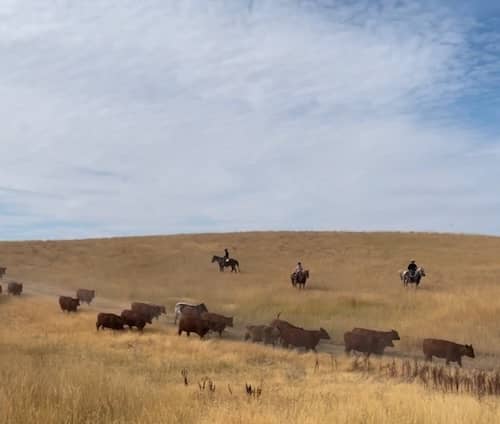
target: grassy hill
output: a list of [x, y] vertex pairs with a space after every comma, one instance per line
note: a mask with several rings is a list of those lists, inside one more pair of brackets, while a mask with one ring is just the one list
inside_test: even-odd
[[[22, 422], [244, 422], [492, 422], [500, 420], [500, 405], [496, 399], [478, 400], [466, 394], [443, 395], [424, 389], [421, 385], [388, 380], [367, 368], [361, 373], [353, 373], [354, 362], [342, 354], [342, 333], [356, 326], [398, 330], [402, 340], [382, 360], [370, 360], [380, 371], [388, 360], [422, 359], [421, 340], [425, 337], [438, 337], [474, 345], [476, 359], [464, 359], [465, 369], [498, 369], [500, 356], [500, 238], [456, 235], [377, 233], [301, 233], [273, 232], [103, 239], [104, 240], [9, 242], [0, 243], [0, 265], [9, 267], [4, 280], [14, 279], [25, 283], [26, 296], [16, 299], [0, 296], [0, 382], [0, 421]], [[319, 356], [241, 343], [244, 325], [269, 322], [279, 311], [286, 320], [307, 328], [326, 328], [333, 341], [320, 344]], [[205, 301], [209, 310], [235, 316], [235, 327], [221, 340], [213, 336], [204, 341], [177, 337], [171, 321], [174, 302], [184, 299]], [[167, 305], [168, 317], [148, 328], [143, 336], [132, 333], [117, 335], [95, 332], [95, 310], [121, 310], [130, 300], [144, 300]], [[77, 287], [96, 288], [98, 297], [93, 308], [83, 307], [76, 316], [66, 316], [59, 311], [55, 294], [72, 293]], [[397, 272], [412, 258], [425, 267], [427, 274], [419, 289], [403, 288]], [[241, 262], [240, 274], [219, 273], [216, 264], [209, 263], [213, 254], [221, 254], [225, 247]], [[305, 292], [292, 289], [288, 277], [298, 259], [312, 272]], [[263, 385], [262, 397], [249, 399], [244, 392], [244, 382]], [[206, 376], [216, 381], [216, 391], [200, 390], [197, 383]], [[190, 383], [185, 387], [180, 371], [188, 368]]]

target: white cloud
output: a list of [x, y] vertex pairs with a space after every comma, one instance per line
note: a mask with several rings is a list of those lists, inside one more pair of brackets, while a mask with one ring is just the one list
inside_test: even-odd
[[[495, 79], [496, 55], [476, 51], [470, 41], [476, 24], [445, 9], [423, 7], [416, 2], [254, 1], [249, 11], [249, 1], [121, 1], [95, 2], [57, 1], [48, 4], [27, 0], [4, 3], [0, 12], [3, 22], [0, 34], [0, 112], [5, 118], [0, 151], [0, 213], [9, 237], [58, 237], [250, 229], [409, 229], [500, 233], [495, 221], [500, 208], [495, 183], [498, 179], [498, 142], [456, 120], [453, 110], [466, 95], [477, 95]], [[482, 34], [481, 46], [493, 48], [496, 34]]]

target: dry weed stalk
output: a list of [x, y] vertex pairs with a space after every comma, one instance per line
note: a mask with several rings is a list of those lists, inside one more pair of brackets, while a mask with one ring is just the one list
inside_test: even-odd
[[184, 385], [187, 386], [188, 384], [188, 370], [185, 368], [181, 370], [181, 374], [184, 380]]
[[198, 383], [199, 388], [200, 392], [208, 391], [211, 392], [215, 392], [216, 388], [215, 383], [208, 377], [203, 377]]
[[330, 353], [331, 365], [332, 371], [337, 370], [337, 361], [332, 353], [331, 355]]
[[246, 394], [250, 397], [256, 398], [256, 399], [260, 398], [260, 397], [262, 393], [262, 381], [261, 384], [258, 386], [254, 386], [253, 388], [251, 384], [245, 384]]

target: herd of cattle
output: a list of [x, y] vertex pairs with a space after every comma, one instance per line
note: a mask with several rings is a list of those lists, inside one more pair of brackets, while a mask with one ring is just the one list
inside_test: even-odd
[[[247, 325], [244, 337], [244, 341], [261, 342], [275, 346], [278, 342], [284, 348], [293, 347], [316, 351], [316, 347], [322, 339], [332, 339], [325, 329], [309, 330], [294, 325], [287, 321], [280, 319], [280, 314], [267, 325]], [[226, 327], [233, 327], [233, 317], [229, 317], [209, 311], [204, 303], [194, 304], [179, 302], [174, 307], [174, 324], [178, 324], [178, 334], [185, 332], [188, 336], [192, 333], [198, 334], [201, 339], [210, 331], [216, 332], [221, 336]], [[96, 329], [105, 329], [120, 330], [136, 328], [142, 332], [145, 326], [167, 312], [165, 306], [138, 302], [132, 302], [130, 309], [122, 310], [121, 315], [101, 312], [97, 314]], [[386, 347], [394, 347], [394, 341], [401, 340], [397, 330], [382, 331], [360, 328], [355, 328], [344, 334], [345, 353], [353, 351], [362, 353], [368, 356], [372, 354], [383, 354]], [[463, 345], [441, 339], [424, 339], [422, 346], [425, 359], [431, 361], [434, 356], [446, 359], [446, 363], [455, 362], [462, 367], [462, 356], [475, 357], [473, 345]], [[83, 303], [90, 304], [95, 297], [95, 290], [83, 289], [78, 289], [75, 298], [67, 296], [59, 296], [59, 303], [62, 312], [77, 312], [79, 306]], [[11, 280], [7, 285], [8, 294], [19, 296], [23, 290], [23, 284]], [[0, 268], [0, 279], [5, 272], [5, 268]], [[0, 284], [0, 294], [3, 288]]]

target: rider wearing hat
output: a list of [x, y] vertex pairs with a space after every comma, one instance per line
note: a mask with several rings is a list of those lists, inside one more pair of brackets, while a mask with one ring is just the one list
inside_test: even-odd
[[225, 262], [228, 262], [229, 260], [229, 253], [227, 248], [225, 248], [224, 250], [225, 254], [224, 252], [224, 258]]

